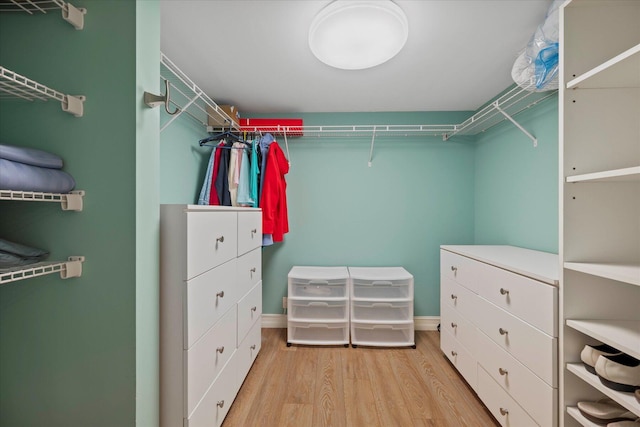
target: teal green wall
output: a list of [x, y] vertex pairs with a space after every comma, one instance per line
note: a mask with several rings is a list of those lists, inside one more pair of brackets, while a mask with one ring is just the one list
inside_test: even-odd
[[[412, 138], [378, 138], [375, 142], [372, 168], [367, 167], [371, 138], [335, 139], [304, 138], [289, 138], [291, 169], [286, 177], [290, 232], [282, 243], [263, 250], [263, 309], [265, 313], [282, 313], [282, 297], [286, 295], [286, 276], [292, 265], [334, 265], [369, 266], [402, 265], [415, 276], [415, 315], [437, 315], [439, 311], [439, 244], [473, 243], [473, 205], [474, 145], [462, 142], [443, 142], [440, 137]], [[162, 149], [162, 172], [161, 200], [165, 203], [195, 203], [198, 193], [186, 185], [187, 180], [196, 179], [197, 191], [201, 185], [210, 149], [204, 152], [194, 147], [202, 136], [197, 130], [191, 134], [175, 120], [161, 135]], [[372, 113], [279, 115], [302, 117], [306, 125], [373, 124], [428, 124], [457, 123], [469, 116], [469, 112], [451, 113]], [[277, 137], [279, 144], [286, 150], [283, 137]]]
[[[516, 119], [538, 138], [538, 148], [533, 148], [529, 139], [509, 122], [498, 125], [474, 138], [455, 138], [445, 143], [439, 138], [378, 138], [375, 143], [373, 166], [367, 167], [371, 138], [289, 138], [291, 170], [287, 176], [290, 231], [283, 243], [263, 249], [263, 312], [271, 314], [282, 313], [281, 300], [286, 294], [286, 276], [292, 265], [358, 265], [367, 266], [402, 265], [415, 275], [415, 316], [439, 316], [439, 246], [443, 244], [507, 244], [557, 253], [557, 187], [558, 147], [557, 96], [517, 115]], [[174, 121], [161, 135], [161, 199], [163, 203], [195, 203], [201, 185], [210, 151], [197, 147], [197, 140], [203, 137], [203, 126], [187, 119]], [[280, 117], [302, 117], [306, 125], [391, 124], [460, 124], [471, 112], [445, 113], [419, 113], [279, 114]], [[246, 117], [262, 117], [247, 112]], [[283, 137], [278, 140], [285, 150]]]
[[[157, 410], [157, 364], [157, 326], [152, 319], [157, 311], [157, 248], [157, 178], [158, 148], [150, 138], [158, 121], [140, 113], [138, 71], [141, 76], [149, 74], [145, 61], [135, 55], [145, 47], [136, 43], [136, 1], [77, 0], [73, 3], [88, 10], [83, 31], [76, 31], [55, 12], [42, 15], [1, 14], [0, 19], [0, 63], [7, 68], [65, 93], [86, 95], [84, 118], [76, 118], [61, 111], [58, 101], [34, 102], [3, 100], [0, 104], [0, 140], [5, 143], [44, 149], [63, 156], [66, 170], [75, 177], [78, 189], [86, 190], [83, 212], [64, 212], [55, 203], [3, 202], [0, 211], [0, 237], [51, 250], [51, 259], [63, 260], [70, 255], [85, 255], [82, 277], [63, 280], [56, 274], [0, 285], [0, 426], [83, 426], [100, 427], [153, 425]], [[159, 35], [158, 24], [142, 20], [147, 28]], [[141, 10], [157, 15], [157, 6], [145, 5]], [[147, 229], [137, 229], [146, 214]], [[154, 68], [159, 57], [150, 52]], [[137, 372], [143, 363], [150, 364], [147, 370]], [[138, 360], [138, 351], [149, 360]], [[157, 49], [157, 40], [149, 49]]]
[[507, 244], [554, 253], [558, 252], [558, 104], [556, 95], [519, 114], [514, 119], [538, 139], [538, 146], [534, 148], [531, 140], [514, 125], [507, 121], [478, 136], [476, 144], [475, 173], [475, 244]]
[[136, 126], [136, 304], [136, 426], [143, 427], [159, 426], [159, 286], [159, 183], [160, 177], [159, 160], [160, 146], [159, 123], [159, 109], [150, 109], [143, 103], [144, 91], [153, 91], [157, 83], [160, 70], [160, 10], [159, 3], [155, 1], [137, 1], [136, 6], [136, 96], [137, 103]]

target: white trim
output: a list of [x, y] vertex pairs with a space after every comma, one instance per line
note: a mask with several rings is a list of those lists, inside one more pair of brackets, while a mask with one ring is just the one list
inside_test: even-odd
[[[416, 316], [414, 319], [414, 329], [420, 331], [433, 331], [437, 330], [437, 327], [440, 322], [440, 316]], [[262, 321], [261, 328], [287, 328], [287, 315], [283, 314], [262, 314]]]

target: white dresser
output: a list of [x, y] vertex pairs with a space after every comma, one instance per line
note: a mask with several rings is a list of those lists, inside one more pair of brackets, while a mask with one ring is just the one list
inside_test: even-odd
[[208, 427], [221, 425], [261, 346], [261, 326], [262, 298], [261, 267], [262, 215], [259, 209], [188, 205], [161, 205], [160, 358], [160, 405], [161, 427]]
[[504, 426], [521, 427], [533, 426], [552, 427], [558, 425], [558, 377], [557, 373], [558, 331], [558, 276], [559, 264], [558, 255], [509, 246], [492, 246], [441, 246], [441, 349], [470, 385], [497, 420]]

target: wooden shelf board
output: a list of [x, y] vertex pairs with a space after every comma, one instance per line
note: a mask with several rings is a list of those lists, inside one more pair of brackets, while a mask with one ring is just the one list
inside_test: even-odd
[[640, 43], [622, 53], [568, 82], [566, 87], [569, 89], [584, 88], [633, 87], [640, 87]]
[[640, 181], [640, 166], [633, 167], [613, 170], [611, 170], [591, 173], [578, 175], [568, 176], [565, 181], [569, 183], [578, 182], [602, 182], [625, 181]]
[[568, 326], [590, 336], [619, 350], [635, 358], [640, 359], [640, 320], [576, 320], [568, 319], [566, 322]]
[[610, 279], [639, 286], [640, 286], [640, 265], [625, 264], [603, 263], [564, 262], [564, 268], [593, 275]]

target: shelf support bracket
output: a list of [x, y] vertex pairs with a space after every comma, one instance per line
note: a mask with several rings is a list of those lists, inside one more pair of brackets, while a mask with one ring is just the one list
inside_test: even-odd
[[376, 132], [376, 126], [374, 126], [373, 129], [373, 131], [371, 143], [370, 152], [368, 164], [368, 167], [372, 167], [372, 160], [373, 156], [374, 144]]
[[503, 110], [502, 110], [497, 101], [493, 103], [495, 109], [501, 113], [529, 138], [532, 140], [534, 148], [535, 147], [537, 147], [537, 138], [535, 137], [525, 129]]
[[85, 256], [70, 256], [67, 262], [64, 263], [65, 268], [60, 271], [60, 278], [65, 279], [75, 277], [80, 277], [82, 274], [82, 264], [85, 260]]

